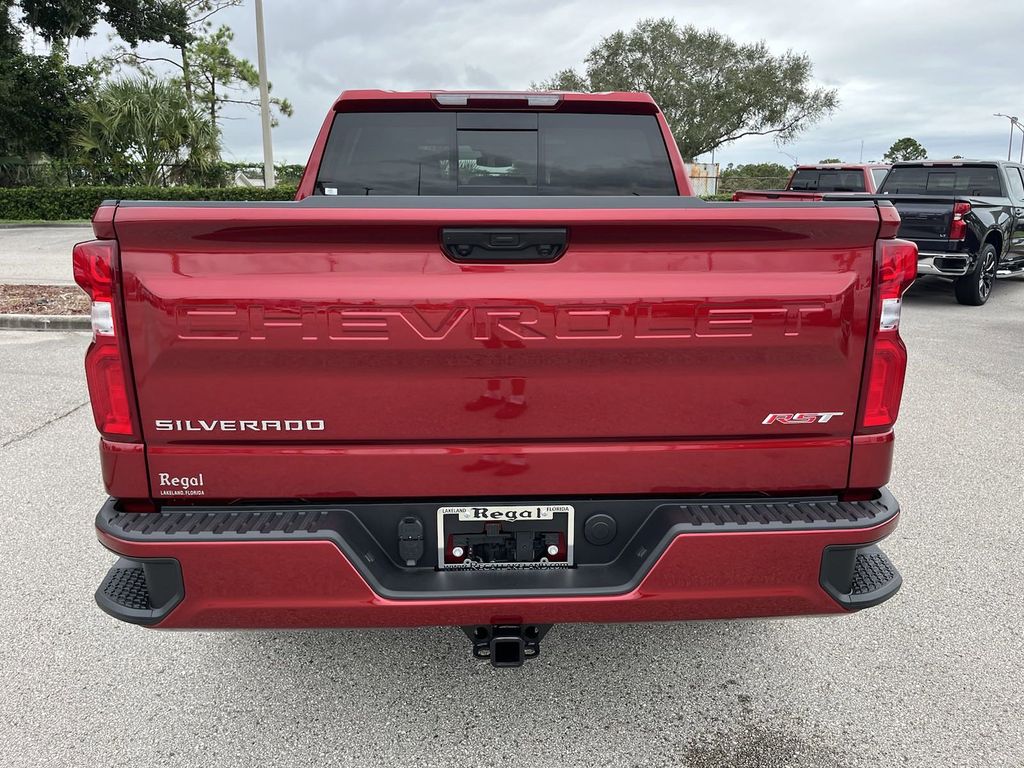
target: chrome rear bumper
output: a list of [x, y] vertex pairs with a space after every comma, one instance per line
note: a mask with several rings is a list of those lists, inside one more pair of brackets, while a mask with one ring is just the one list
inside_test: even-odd
[[918, 275], [936, 275], [952, 277], [967, 275], [971, 265], [971, 255], [964, 253], [940, 253], [920, 252], [918, 259]]

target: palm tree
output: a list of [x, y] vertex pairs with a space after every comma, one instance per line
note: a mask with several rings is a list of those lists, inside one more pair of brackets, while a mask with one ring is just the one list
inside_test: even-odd
[[215, 125], [201, 110], [190, 106], [182, 88], [175, 82], [150, 78], [127, 78], [106, 83], [93, 100], [83, 105], [85, 124], [76, 137], [75, 144], [82, 149], [95, 174], [108, 182], [158, 185], [172, 181], [195, 181], [219, 162], [219, 142]]

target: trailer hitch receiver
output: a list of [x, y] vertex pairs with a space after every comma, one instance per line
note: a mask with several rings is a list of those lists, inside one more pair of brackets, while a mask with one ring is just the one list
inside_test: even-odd
[[472, 643], [472, 653], [476, 659], [489, 660], [493, 667], [519, 667], [528, 659], [536, 658], [540, 653], [540, 642], [553, 625], [531, 625], [501, 624], [499, 625], [481, 625], [461, 627]]

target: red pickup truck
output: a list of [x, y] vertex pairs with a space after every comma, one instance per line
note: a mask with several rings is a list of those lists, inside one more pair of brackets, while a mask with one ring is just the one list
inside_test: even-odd
[[900, 297], [916, 275], [916, 248], [895, 238], [900, 220], [886, 200], [808, 205], [709, 203], [694, 198], [665, 118], [647, 94], [488, 93], [349, 91], [336, 100], [322, 127], [295, 201], [258, 203], [109, 201], [94, 214], [95, 239], [74, 248], [75, 277], [92, 299], [94, 336], [85, 361], [108, 499], [95, 519], [99, 540], [119, 558], [96, 591], [100, 607], [118, 619], [162, 629], [459, 626], [469, 635], [474, 656], [514, 667], [539, 652], [541, 637], [556, 622], [627, 622], [842, 613], [877, 604], [895, 593], [902, 579], [876, 544], [896, 528], [899, 506], [887, 489], [907, 354], [899, 335]]
[[784, 190], [739, 190], [733, 193], [733, 201], [774, 200], [810, 200], [814, 201], [823, 199], [823, 195], [829, 193], [875, 193], [892, 166], [883, 164], [818, 164], [798, 166], [791, 175]]

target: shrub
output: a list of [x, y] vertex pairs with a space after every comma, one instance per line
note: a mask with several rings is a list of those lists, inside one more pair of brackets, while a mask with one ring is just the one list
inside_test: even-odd
[[756, 163], [734, 166], [730, 164], [721, 172], [718, 189], [719, 193], [730, 193], [740, 189], [784, 189], [791, 172], [789, 168], [778, 163]]
[[[104, 200], [150, 200], [269, 201], [292, 200], [296, 192], [296, 186], [280, 185], [269, 190], [255, 187], [132, 187], [106, 186], [80, 187], [34, 187], [0, 188], [0, 220], [28, 220], [53, 221], [90, 219], [98, 205]], [[705, 195], [704, 200], [721, 201], [731, 200], [731, 194]]]
[[0, 188], [0, 220], [71, 220], [90, 219], [97, 206], [104, 200], [164, 200], [168, 201], [207, 200], [275, 201], [294, 199], [296, 186], [281, 185], [270, 189], [251, 187], [130, 187], [105, 186], [56, 188], [31, 187]]

